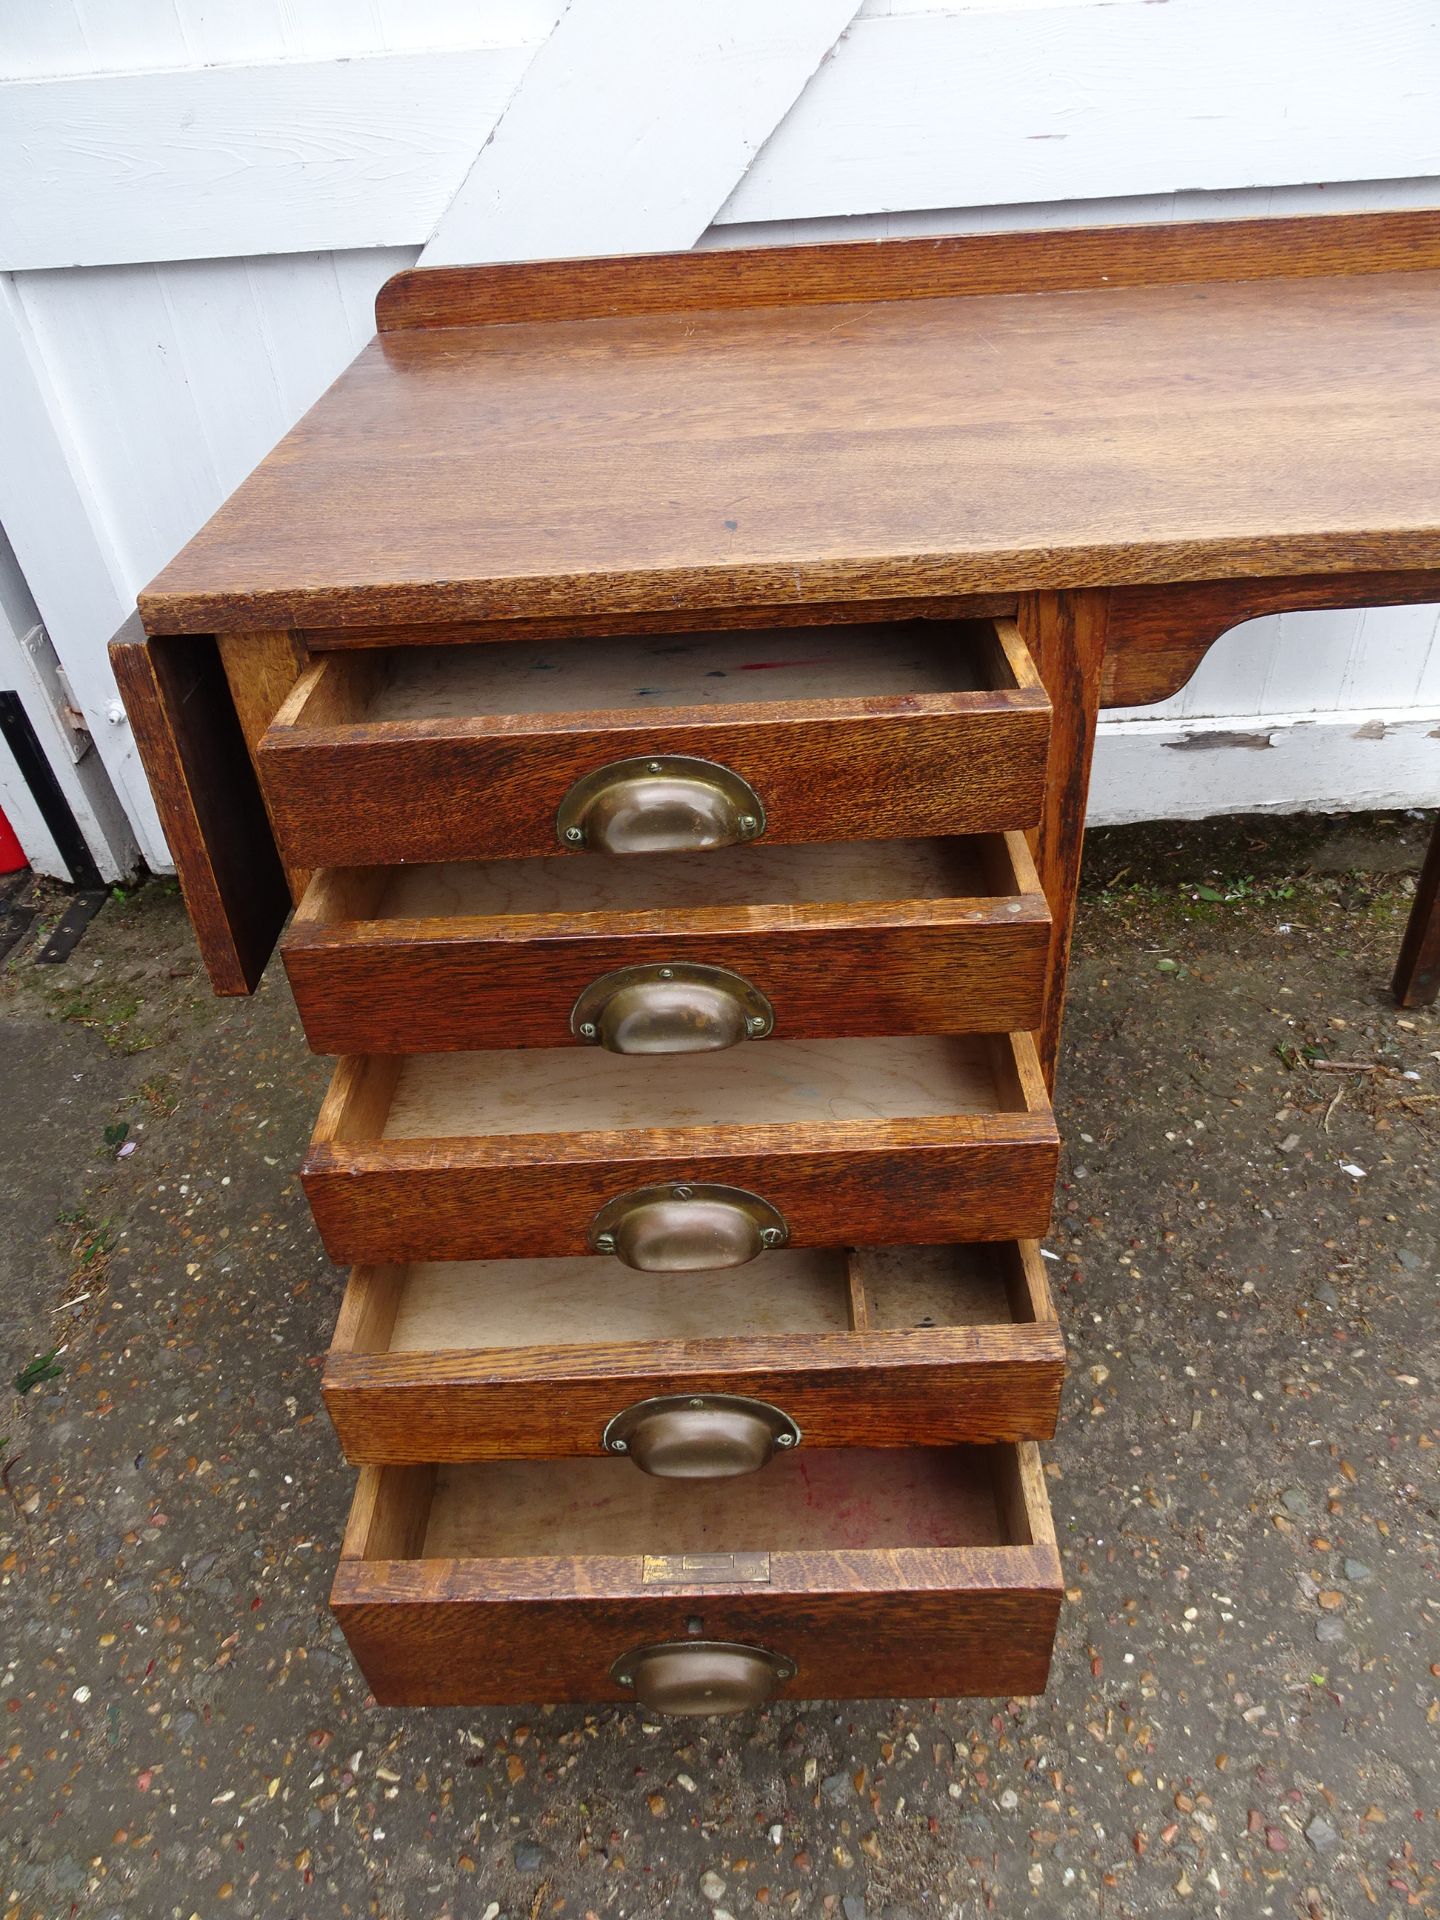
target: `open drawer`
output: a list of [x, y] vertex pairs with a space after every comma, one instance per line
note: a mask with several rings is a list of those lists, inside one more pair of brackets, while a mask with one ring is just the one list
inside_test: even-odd
[[738, 1711], [774, 1697], [1024, 1696], [1044, 1689], [1061, 1595], [1061, 1571], [1037, 1447], [1009, 1446], [786, 1453], [748, 1478], [684, 1484], [647, 1477], [612, 1459], [362, 1469], [331, 1602], [374, 1695], [382, 1705], [465, 1705], [637, 1699], [649, 1711], [701, 1714]]
[[258, 754], [263, 785], [284, 855], [293, 866], [380, 865], [594, 850], [621, 853], [702, 850], [729, 843], [923, 837], [1032, 827], [1041, 813], [1050, 725], [1050, 702], [1013, 620], [915, 621], [793, 630], [361, 650], [323, 655], [304, 673], [263, 737]]
[[314, 877], [281, 946], [309, 1044], [317, 1052], [341, 1054], [597, 1044], [619, 1051], [701, 1051], [760, 1034], [791, 1037], [1031, 1030], [1041, 1019], [1051, 919], [1025, 837], [1014, 833], [943, 839], [746, 847], [636, 859], [600, 854], [467, 864], [325, 870]]
[[323, 1377], [324, 1399], [348, 1460], [358, 1463], [407, 1464], [626, 1452], [636, 1466], [665, 1477], [721, 1477], [763, 1466], [778, 1447], [888, 1447], [1049, 1437], [1054, 1431], [1064, 1370], [1063, 1343], [1035, 1242], [984, 1245], [772, 1251], [734, 1272], [641, 1273], [602, 1257], [356, 1268], [350, 1279]]
[[1048, 1226], [1059, 1138], [1032, 1039], [1025, 1035], [768, 1042], [694, 1059], [681, 1055], [616, 1056], [593, 1049], [351, 1058], [337, 1065], [303, 1168], [304, 1185], [328, 1254], [341, 1263], [612, 1253], [644, 1271], [738, 1266], [768, 1248], [1039, 1238]]

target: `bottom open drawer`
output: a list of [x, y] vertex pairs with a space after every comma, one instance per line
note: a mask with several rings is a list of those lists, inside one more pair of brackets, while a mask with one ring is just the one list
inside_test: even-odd
[[709, 1483], [657, 1480], [609, 1459], [362, 1469], [332, 1595], [333, 1608], [377, 1701], [387, 1705], [479, 1705], [634, 1699], [655, 1712], [734, 1712], [772, 1698], [1030, 1695], [1044, 1689], [1061, 1595], [1061, 1570], [1037, 1446], [1016, 1445], [781, 1454], [757, 1474]]
[[604, 1257], [432, 1263], [353, 1270], [325, 1369], [323, 1397], [349, 1460], [394, 1465], [604, 1453], [632, 1412], [668, 1397], [742, 1396], [770, 1404], [793, 1425], [787, 1445], [883, 1447], [1048, 1438], [1054, 1431], [1064, 1370], [1063, 1345], [1036, 1242], [852, 1250], [781, 1249], [726, 1272], [640, 1273]]

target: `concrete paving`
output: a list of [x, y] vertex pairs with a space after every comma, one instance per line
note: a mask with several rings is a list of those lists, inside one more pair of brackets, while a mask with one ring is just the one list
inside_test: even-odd
[[327, 1612], [327, 1592], [352, 1484], [318, 1400], [318, 1371], [342, 1287], [312, 1231], [295, 1172], [327, 1069], [307, 1055], [278, 968], [253, 1001], [211, 1001], [173, 887], [156, 882], [106, 908], [64, 968], [37, 968], [38, 927], [0, 977], [0, 1163], [6, 1230], [0, 1265], [0, 1920], [113, 1915], [485, 1920], [647, 1915], [1058, 1916], [1440, 1914], [1440, 1336], [1437, 1327], [1440, 1018], [1395, 1012], [1385, 989], [1425, 831], [1415, 817], [1097, 834], [1090, 849], [1060, 1109], [1067, 1144], [1050, 1253], [1073, 1369], [1048, 1472], [1069, 1586], [1049, 1691], [1041, 1700], [788, 1704], [732, 1722], [657, 1723], [623, 1707], [408, 1713], [375, 1708]]

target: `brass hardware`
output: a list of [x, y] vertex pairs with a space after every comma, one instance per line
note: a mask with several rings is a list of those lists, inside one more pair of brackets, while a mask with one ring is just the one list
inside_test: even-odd
[[616, 1254], [624, 1264], [642, 1272], [675, 1272], [734, 1267], [749, 1262], [765, 1249], [784, 1246], [789, 1234], [783, 1218], [771, 1204], [742, 1190], [720, 1185], [667, 1184], [641, 1188], [618, 1196], [606, 1203], [592, 1220], [588, 1238], [593, 1252]]
[[765, 831], [765, 811], [750, 784], [727, 767], [688, 756], [623, 759], [580, 777], [561, 802], [557, 814], [557, 832], [562, 845], [619, 854], [688, 851], [724, 846], [757, 838]]
[[681, 1586], [728, 1584], [768, 1584], [771, 1577], [770, 1555], [767, 1551], [703, 1552], [643, 1556], [642, 1584]]
[[642, 1471], [660, 1478], [719, 1479], [753, 1472], [766, 1465], [777, 1448], [794, 1448], [802, 1440], [799, 1428], [787, 1414], [767, 1402], [728, 1394], [679, 1395], [643, 1399], [614, 1416], [603, 1431], [602, 1444], [606, 1452], [627, 1455]]
[[571, 1013], [571, 1030], [582, 1040], [620, 1054], [665, 1054], [717, 1050], [771, 1033], [774, 1023], [773, 1011], [767, 999], [739, 975], [718, 967], [679, 962], [668, 966], [646, 965], [621, 968], [603, 975], [582, 991]]
[[689, 1640], [654, 1644], [621, 1656], [611, 1669], [611, 1679], [619, 1686], [633, 1689], [639, 1704], [653, 1711], [688, 1717], [737, 1713], [767, 1703], [781, 1686], [796, 1676], [794, 1663], [765, 1649], [737, 1643]]

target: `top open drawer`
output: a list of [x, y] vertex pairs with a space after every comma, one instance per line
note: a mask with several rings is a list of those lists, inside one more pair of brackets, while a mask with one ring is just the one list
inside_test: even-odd
[[684, 851], [751, 841], [796, 842], [948, 835], [1031, 827], [1041, 814], [1051, 706], [1016, 626], [1004, 620], [918, 621], [812, 629], [375, 650], [322, 656], [302, 677], [260, 743], [262, 781], [286, 860], [304, 866], [529, 856], [587, 849], [623, 853]]

